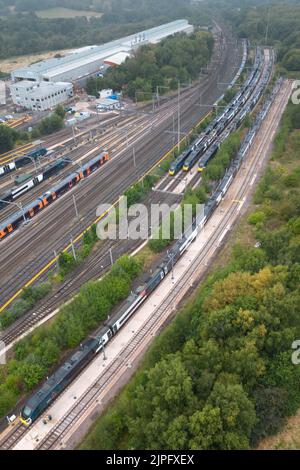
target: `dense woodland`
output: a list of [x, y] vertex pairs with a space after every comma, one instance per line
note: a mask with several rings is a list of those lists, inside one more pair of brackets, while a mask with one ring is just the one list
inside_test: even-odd
[[198, 32], [190, 36], [183, 34], [178, 34], [171, 38], [167, 38], [156, 45], [149, 45], [141, 47], [137, 50], [134, 58], [127, 59], [125, 63], [116, 68], [110, 69], [103, 78], [92, 78], [88, 80], [87, 86], [87, 90], [89, 94], [97, 95], [97, 91], [106, 88], [110, 88], [120, 91], [124, 91], [130, 98], [143, 100], [151, 98], [151, 94], [156, 91], [156, 87], [160, 85], [159, 93], [164, 94], [168, 89], [171, 90], [177, 89], [178, 81], [185, 83], [198, 77], [202, 67], [206, 66], [211, 56], [214, 41], [211, 33], [202, 32]]
[[[28, 54], [52, 50], [77, 47], [89, 44], [100, 44], [124, 35], [128, 34], [178, 18], [186, 18], [196, 25], [206, 25], [211, 23], [211, 17], [223, 16], [236, 27], [241, 36], [261, 41], [265, 38], [267, 19], [270, 11], [269, 42], [277, 42], [280, 47], [279, 56], [287, 70], [295, 70], [299, 64], [299, 39], [300, 9], [299, 0], [247, 0], [243, 2], [236, 0], [207, 0], [200, 3], [189, 0], [172, 0], [172, 9], [169, 0], [95, 0], [91, 2], [83, 0], [0, 0], [0, 59], [17, 55]], [[61, 19], [43, 19], [36, 16], [35, 11], [56, 6], [86, 10], [93, 10], [104, 13], [102, 17], [87, 19], [83, 17]]]
[[[129, 34], [179, 18], [193, 17], [195, 24], [205, 24], [208, 20], [207, 16], [200, 14], [199, 6], [188, 0], [172, 0], [172, 8], [171, 10], [169, 0], [100, 0], [93, 2], [93, 9], [104, 13], [101, 18], [92, 18], [88, 20], [84, 17], [61, 19], [41, 19], [34, 13], [36, 9], [48, 8], [50, 6], [67, 6], [68, 8], [89, 9], [88, 1], [73, 0], [69, 1], [45, 0], [0, 0], [0, 11], [6, 12], [6, 16], [0, 16], [0, 59], [12, 56], [52, 50], [84, 46], [88, 44], [100, 44], [119, 37]], [[17, 11], [12, 11], [7, 8], [14, 4]]]
[[[80, 290], [77, 296], [70, 302], [61, 308], [59, 313], [51, 323], [35, 330], [33, 334], [26, 337], [14, 346], [13, 355], [6, 365], [0, 365], [0, 420], [12, 409], [23, 394], [28, 393], [56, 367], [64, 355], [77, 346], [103, 322], [116, 304], [123, 300], [130, 294], [132, 281], [140, 271], [141, 265], [132, 258], [124, 256], [118, 260], [108, 274], [99, 281], [86, 283]], [[71, 256], [61, 256], [59, 262], [63, 271], [68, 272], [70, 264], [74, 261]], [[35, 293], [29, 287], [23, 300], [31, 301]]]
[[[299, 0], [290, 1], [265, 2], [255, 2], [262, 5], [254, 8], [244, 7], [233, 10], [229, 8], [224, 9], [224, 17], [232, 23], [238, 34], [242, 37], [247, 37], [254, 42], [263, 43], [267, 40], [268, 44], [275, 45], [278, 51], [278, 60], [284, 69], [293, 72], [300, 70], [300, 4]], [[252, 2], [247, 2], [248, 6]], [[235, 4], [234, 0], [231, 3]]]
[[[206, 279], [196, 296], [154, 344], [144, 364], [108, 413], [102, 417], [82, 447], [97, 449], [243, 449], [257, 445], [260, 439], [279, 430], [287, 416], [293, 415], [300, 406], [300, 366], [293, 365], [291, 360], [293, 340], [300, 339], [300, 163], [300, 107], [290, 103], [283, 117], [280, 130], [276, 136], [272, 159], [255, 193], [254, 202], [256, 207], [247, 220], [247, 242], [243, 240], [233, 250], [229, 263]], [[13, 359], [0, 368], [0, 415], [4, 416], [24, 393], [29, 393], [51, 370], [68, 350], [75, 346], [109, 314], [112, 308], [130, 292], [132, 279], [140, 272], [139, 263], [124, 257], [100, 283], [88, 283], [71, 303], [65, 306], [49, 326], [41, 328], [14, 346]], [[102, 42], [118, 35], [136, 31], [137, 24], [150, 26], [156, 22], [158, 9], [169, 21], [168, 0], [140, 2], [135, 15], [126, 11], [131, 0], [117, 1], [94, 2], [94, 8], [106, 12], [102, 19], [41, 20], [32, 14], [18, 17], [7, 10], [7, 17], [0, 20], [0, 57], [16, 54]], [[171, 82], [178, 77], [178, 68], [184, 68], [189, 78], [198, 72], [183, 62], [179, 35], [167, 55], [156, 55], [155, 48], [143, 48], [133, 60], [133, 71], [129, 61], [107, 77], [115, 81], [113, 89], [128, 83], [127, 93], [133, 96], [141, 88], [151, 91], [158, 84]], [[293, 73], [300, 69], [300, 11], [298, 6], [272, 6], [270, 13], [269, 42], [278, 46], [278, 55], [282, 68]], [[213, 0], [210, 7], [229, 12], [228, 3], [236, 8], [235, 13], [225, 14], [240, 34], [263, 43], [268, 13], [266, 6], [245, 10], [238, 0]], [[225, 160], [231, 159], [236, 142], [230, 140], [207, 171], [206, 183], [221, 176]], [[36, 0], [17, 1], [0, 0], [4, 7], [14, 3], [19, 11], [36, 8]], [[39, 8], [52, 6], [56, 1], [39, 0]], [[203, 57], [210, 51], [210, 42], [205, 43], [202, 36]], [[88, 8], [84, 0], [79, 7], [75, 2], [68, 2], [68, 7]], [[174, 5], [174, 18], [184, 2], [178, 0]], [[257, 6], [262, 2], [248, 0], [247, 5]], [[186, 197], [193, 201], [195, 195], [187, 192]], [[193, 55], [196, 50], [183, 47]], [[171, 62], [177, 56], [181, 64]], [[206, 198], [205, 191], [196, 197]], [[146, 70], [146, 58], [151, 67]]]
[[[300, 405], [300, 366], [293, 365], [291, 360], [293, 340], [300, 338], [300, 291], [300, 167], [298, 159], [300, 148], [300, 107], [290, 104], [283, 118], [280, 131], [277, 136], [272, 160], [257, 189], [254, 200], [257, 209], [248, 217], [249, 230], [252, 226], [252, 243], [235, 246], [229, 264], [211, 275], [200, 289], [195, 300], [189, 304], [157, 341], [147, 357], [144, 366], [127, 387], [111, 410], [99, 422], [82, 447], [97, 449], [243, 449], [256, 445], [261, 438], [280, 429], [286, 416], [294, 414]], [[261, 248], [252, 247], [257, 240]]]

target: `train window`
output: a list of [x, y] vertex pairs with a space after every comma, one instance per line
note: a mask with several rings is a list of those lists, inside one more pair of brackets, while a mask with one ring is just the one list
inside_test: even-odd
[[29, 417], [31, 415], [32, 411], [28, 406], [25, 406], [23, 410], [23, 413], [22, 413], [24, 417]]

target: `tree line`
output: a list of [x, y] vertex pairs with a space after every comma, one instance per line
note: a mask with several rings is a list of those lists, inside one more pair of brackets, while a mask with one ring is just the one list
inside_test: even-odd
[[[70, 350], [78, 345], [107, 318], [113, 307], [126, 298], [130, 293], [132, 281], [140, 271], [141, 265], [133, 258], [122, 256], [114, 265], [109, 272], [98, 282], [90, 281], [81, 288], [77, 296], [70, 302], [61, 308], [59, 313], [51, 323], [35, 330], [33, 334], [16, 343], [13, 349], [13, 355], [8, 361], [6, 365], [0, 365], [0, 418], [5, 416], [17, 403], [22, 396], [29, 393], [40, 381], [45, 379]], [[25, 296], [29, 301], [39, 293], [28, 289]]]
[[282, 1], [278, 4], [270, 5], [267, 2], [263, 5], [253, 7], [249, 7], [250, 2], [243, 7], [235, 10], [229, 9], [224, 10], [224, 15], [234, 26], [238, 34], [242, 37], [246, 37], [255, 42], [259, 43], [263, 43], [267, 40], [268, 44], [276, 46], [278, 50], [278, 60], [283, 69], [290, 72], [300, 71], [300, 6], [298, 1]]
[[[18, 1], [8, 0], [0, 0], [0, 10], [2, 4], [5, 15], [0, 16], [0, 59], [18, 55], [31, 54], [45, 51], [72, 48], [93, 44], [100, 44], [179, 18], [188, 18], [193, 19], [193, 24], [207, 24], [208, 17], [199, 5], [195, 4], [190, 0], [184, 2], [177, 0], [172, 0], [172, 10], [169, 6], [169, 0], [113, 0], [94, 0], [92, 8], [104, 14], [101, 18], [88, 18], [84, 17], [48, 19], [38, 17], [34, 11], [59, 3], [59, 6], [64, 6], [82, 9], [90, 9], [86, 1], [80, 3], [76, 0], [60, 2], [52, 0], [22, 0]], [[17, 11], [11, 11], [9, 7], [15, 5]]]
[[65, 113], [64, 108], [60, 105], [58, 105], [52, 114], [42, 119], [38, 124], [34, 126], [32, 132], [20, 131], [10, 127], [5, 124], [0, 124], [0, 153], [3, 153], [12, 150], [15, 146], [17, 142], [24, 142], [28, 141], [32, 138], [35, 139], [43, 135], [48, 135], [58, 131], [64, 127], [64, 119]]
[[[293, 415], [300, 405], [300, 367], [292, 363], [292, 342], [300, 338], [300, 238], [300, 175], [299, 156], [300, 107], [290, 103], [284, 115], [276, 138], [271, 161], [257, 189], [254, 199], [255, 209], [248, 219], [247, 235], [233, 248], [229, 262], [212, 273], [201, 286], [194, 301], [189, 303], [153, 345], [142, 366], [111, 408], [99, 421], [82, 445], [83, 449], [241, 449], [255, 446], [262, 438], [279, 430], [287, 417]], [[254, 247], [253, 238], [260, 244]]]
[[143, 46], [137, 50], [134, 57], [128, 59], [118, 67], [109, 70], [104, 77], [94, 78], [90, 78], [87, 83], [87, 89], [88, 93], [96, 96], [101, 89], [111, 88], [117, 91], [122, 91], [131, 98], [139, 100], [151, 99], [152, 93], [156, 92], [158, 87], [159, 94], [163, 94], [168, 90], [173, 90], [178, 88], [178, 81], [185, 83], [198, 77], [201, 69], [208, 63], [212, 53], [214, 41], [211, 33], [203, 32], [199, 31], [189, 36], [182, 34], [178, 34], [172, 37], [164, 39], [157, 45], [149, 45]]

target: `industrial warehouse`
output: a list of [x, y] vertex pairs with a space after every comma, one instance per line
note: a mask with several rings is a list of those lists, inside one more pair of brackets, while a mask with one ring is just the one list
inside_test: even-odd
[[[10, 88], [13, 101], [16, 105], [29, 109], [42, 110], [49, 109], [57, 104], [65, 101], [71, 96], [72, 86], [107, 67], [120, 65], [141, 45], [154, 44], [169, 36], [180, 32], [188, 34], [193, 33], [193, 26], [189, 24], [187, 20], [182, 19], [156, 27], [98, 46], [94, 45], [78, 49], [69, 53], [63, 57], [50, 59], [38, 62], [27, 67], [13, 71], [11, 75], [13, 83]], [[24, 84], [20, 85], [23, 80]]]

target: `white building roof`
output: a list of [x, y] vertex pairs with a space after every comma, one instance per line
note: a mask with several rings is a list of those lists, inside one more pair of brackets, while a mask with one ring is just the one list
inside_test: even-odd
[[106, 58], [104, 62], [106, 64], [111, 65], [119, 65], [123, 63], [128, 58], [126, 57], [130, 57], [130, 53], [126, 52], [118, 52], [120, 53], [113, 54], [113, 55]]
[[39, 98], [43, 97], [48, 94], [59, 91], [63, 90], [63, 89], [72, 87], [72, 84], [67, 82], [54, 82], [56, 83], [40, 82], [38, 83], [24, 80], [11, 85], [10, 90], [15, 91], [29, 88], [28, 89], [28, 96], [35, 98]]
[[61, 64], [52, 68], [48, 69], [43, 72], [43, 76], [50, 79], [50, 80], [57, 76], [61, 75], [74, 69], [80, 68], [84, 66], [93, 62], [99, 62], [99, 65], [107, 56], [113, 52], [119, 52], [121, 48], [117, 47], [112, 48], [107, 48], [106, 50], [94, 52], [91, 54], [84, 54], [84, 56], [76, 58], [76, 60], [65, 64], [63, 60]]
[[0, 81], [0, 104], [6, 104], [6, 90], [5, 83], [4, 81]]
[[86, 65], [97, 61], [102, 62], [108, 57], [120, 53], [128, 53], [133, 49], [143, 44], [151, 43], [155, 43], [168, 36], [180, 32], [190, 32], [194, 28], [184, 19], [169, 23], [138, 33], [98, 46], [90, 46], [76, 50], [72, 53], [60, 58], [54, 58], [46, 60], [30, 65], [26, 68], [18, 69], [12, 72], [12, 79], [16, 78], [42, 80], [46, 78], [50, 80], [67, 72], [78, 69]]

